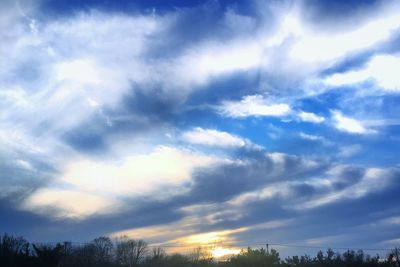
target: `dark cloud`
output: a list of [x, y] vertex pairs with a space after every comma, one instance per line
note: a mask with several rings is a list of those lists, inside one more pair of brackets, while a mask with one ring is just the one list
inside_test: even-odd
[[15, 150], [11, 157], [6, 157], [2, 155], [2, 151], [0, 151], [0, 186], [1, 190], [0, 195], [0, 200], [3, 198], [7, 199], [13, 203], [18, 203], [37, 189], [47, 184], [57, 172], [54, 167], [49, 165], [49, 164], [45, 159], [41, 159], [34, 155]]
[[326, 1], [306, 0], [302, 1], [303, 16], [313, 24], [319, 27], [323, 26], [334, 26], [338, 28], [343, 28], [346, 24], [353, 23], [350, 25], [354, 26], [360, 24], [365, 21], [375, 13], [377, 9], [381, 8], [383, 6], [382, 2], [374, 0], [359, 1], [353, 0]]
[[252, 157], [241, 157], [246, 163], [235, 163], [223, 165], [208, 169], [200, 170], [194, 174], [192, 188], [190, 192], [190, 198], [197, 202], [201, 202], [214, 201], [219, 202], [227, 200], [241, 193], [258, 189], [270, 183], [278, 181], [285, 181], [310, 176], [325, 168], [324, 164], [316, 164], [312, 167], [307, 167], [307, 163], [301, 158], [295, 156], [281, 155], [277, 156], [280, 162], [276, 162], [271, 155], [267, 155], [260, 151], [249, 152]]
[[80, 126], [78, 129], [67, 132], [64, 136], [65, 141], [74, 148], [80, 151], [85, 151], [91, 153], [97, 153], [103, 151], [107, 148], [104, 138], [101, 134], [101, 131], [97, 131], [93, 129], [82, 129]]
[[37, 228], [45, 229], [49, 226], [51, 222], [47, 219], [41, 216], [28, 212], [20, 211], [15, 207], [16, 203], [14, 197], [12, 196], [7, 199], [0, 199], [0, 228], [3, 233], [9, 233], [31, 237], [37, 226], [41, 226]]

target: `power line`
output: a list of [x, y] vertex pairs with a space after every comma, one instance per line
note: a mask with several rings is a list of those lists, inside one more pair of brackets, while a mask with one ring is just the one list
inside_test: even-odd
[[274, 243], [270, 243], [270, 245], [278, 246], [283, 247], [289, 247], [302, 248], [321, 249], [329, 249], [329, 248], [333, 250], [359, 250], [372, 251], [376, 251], [391, 250], [394, 248], [366, 248], [348, 247], [339, 247], [321, 246], [317, 246], [301, 245], [283, 244]]

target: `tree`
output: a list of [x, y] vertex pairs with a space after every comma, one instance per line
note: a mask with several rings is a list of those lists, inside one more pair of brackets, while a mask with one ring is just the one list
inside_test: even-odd
[[396, 247], [397, 248], [395, 248], [389, 253], [388, 258], [389, 263], [390, 263], [394, 266], [400, 267], [400, 249]]
[[126, 236], [121, 236], [123, 237], [118, 238], [116, 242], [116, 252], [117, 262], [122, 265], [132, 267], [138, 265], [144, 258], [147, 251], [147, 243], [142, 240], [138, 240], [130, 239]]
[[327, 254], [326, 258], [328, 262], [332, 262], [334, 258], [335, 254], [335, 252], [330, 248], [329, 248], [326, 253], [327, 253]]
[[37, 245], [33, 244], [33, 247], [41, 266], [44, 267], [54, 267], [58, 266], [64, 254], [64, 247], [60, 244], [58, 242], [56, 246], [46, 245]]
[[324, 256], [322, 251], [320, 251], [322, 250], [318, 251], [316, 258], [316, 262], [320, 265], [324, 264], [325, 260]]
[[188, 257], [185, 256], [180, 254], [174, 254], [172, 255], [167, 257], [166, 260], [166, 266], [169, 267], [185, 267], [190, 266], [190, 262], [188, 258]]
[[14, 237], [6, 234], [0, 237], [0, 266], [13, 266], [26, 265], [25, 263], [30, 260], [30, 256], [29, 243], [22, 237]]
[[194, 265], [207, 264], [213, 261], [213, 257], [210, 249], [209, 249], [202, 247], [198, 247], [194, 249], [190, 255], [190, 260]]
[[103, 266], [107, 265], [112, 262], [114, 246], [110, 238], [102, 236], [95, 239], [90, 243], [93, 247], [93, 255], [96, 266]]
[[279, 253], [275, 250], [273, 248], [269, 254], [264, 248], [258, 249], [252, 249], [249, 247], [247, 251], [243, 251], [238, 255], [234, 256], [230, 259], [230, 263], [234, 266], [258, 267], [265, 267], [279, 265], [280, 263]]
[[165, 261], [167, 256], [163, 248], [159, 247], [155, 247], [152, 249], [152, 253], [146, 259], [145, 266], [155, 267], [164, 266], [165, 266]]

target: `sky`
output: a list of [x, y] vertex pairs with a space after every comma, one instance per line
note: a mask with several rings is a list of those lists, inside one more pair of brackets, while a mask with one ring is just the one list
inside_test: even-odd
[[67, 240], [83, 243], [101, 235], [113, 237], [121, 235], [144, 239], [150, 244], [180, 249], [193, 246], [212, 244], [223, 253], [254, 245], [274, 244], [281, 253], [303, 253], [306, 248], [277, 246], [283, 244], [317, 247], [390, 248], [400, 244], [400, 49], [400, 3], [396, 1], [342, 1], [182, 0], [97, 0], [2, 0], [0, 4], [0, 178], [0, 232], [23, 236], [32, 241], [47, 242]]

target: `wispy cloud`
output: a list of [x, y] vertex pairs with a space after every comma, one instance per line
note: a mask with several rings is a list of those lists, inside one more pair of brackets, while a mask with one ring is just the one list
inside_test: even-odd
[[328, 77], [325, 81], [328, 85], [339, 86], [356, 84], [364, 82], [371, 81], [375, 83], [379, 89], [390, 92], [396, 92], [400, 90], [400, 83], [398, 79], [398, 69], [400, 69], [400, 57], [393, 55], [376, 55], [371, 59], [363, 69], [359, 70], [351, 71], [343, 73], [337, 73], [333, 75]]
[[381, 10], [380, 16], [374, 17], [360, 25], [351, 26], [346, 30], [332, 33], [322, 32], [318, 32], [298, 23], [294, 24], [297, 26], [295, 33], [297, 40], [290, 51], [290, 56], [294, 58], [305, 62], [314, 64], [324, 62], [331, 62], [339, 59], [347, 54], [369, 48], [378, 43], [389, 39], [392, 33], [395, 29], [399, 28], [400, 24], [397, 18], [396, 13], [399, 7], [395, 7]]
[[355, 144], [354, 145], [346, 146], [343, 147], [339, 149], [339, 152], [342, 157], [350, 157], [362, 151], [362, 149], [361, 145]]
[[208, 146], [223, 147], [242, 147], [249, 143], [249, 141], [240, 137], [231, 134], [227, 132], [215, 130], [216, 129], [205, 129], [198, 127], [190, 131], [185, 132], [182, 137], [186, 141], [190, 143], [204, 145]]
[[366, 170], [365, 174], [359, 182], [342, 190], [332, 192], [322, 196], [316, 198], [299, 205], [298, 208], [301, 209], [307, 209], [314, 208], [332, 203], [349, 199], [359, 198], [364, 196], [372, 192], [376, 192], [382, 190], [390, 184], [390, 180], [393, 179], [391, 171], [384, 170], [380, 169], [372, 168]]
[[340, 111], [332, 111], [333, 118], [334, 122], [334, 126], [340, 131], [346, 132], [352, 134], [361, 134], [361, 135], [365, 134], [369, 134], [376, 133], [376, 131], [365, 127], [362, 123], [361, 121], [356, 120], [356, 119], [344, 116]]
[[224, 101], [218, 108], [218, 109], [222, 115], [230, 117], [236, 117], [238, 118], [252, 116], [267, 116], [278, 117], [283, 116], [288, 114], [290, 110], [290, 106], [288, 104], [280, 103], [272, 103], [262, 96], [260, 95], [252, 95], [243, 97], [241, 101]]
[[306, 112], [302, 111], [298, 113], [298, 118], [299, 116], [300, 120], [307, 122], [316, 123], [321, 123], [325, 121], [325, 118], [321, 116], [319, 116], [311, 112]]

